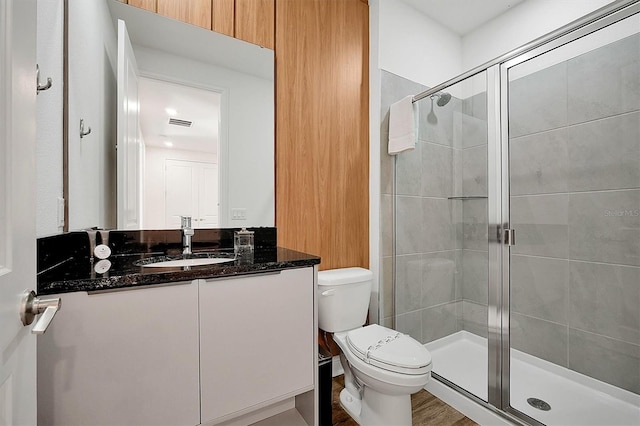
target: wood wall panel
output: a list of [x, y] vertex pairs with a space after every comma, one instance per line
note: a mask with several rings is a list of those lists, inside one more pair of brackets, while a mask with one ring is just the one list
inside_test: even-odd
[[157, 13], [178, 20], [209, 29], [211, 29], [212, 9], [212, 0], [157, 0]]
[[[235, 0], [235, 37], [270, 49], [274, 49], [275, 27], [275, 0]], [[290, 0], [285, 0], [284, 3], [288, 3], [293, 2]]]
[[360, 0], [277, 0], [276, 5], [276, 220], [278, 245], [322, 256], [321, 270], [354, 266], [369, 267], [369, 115], [368, 46], [368, 5]]
[[157, 10], [157, 0], [128, 0], [128, 4], [133, 6], [154, 12], [158, 11]]
[[234, 28], [235, 0], [212, 0], [212, 23], [211, 30], [234, 37]]

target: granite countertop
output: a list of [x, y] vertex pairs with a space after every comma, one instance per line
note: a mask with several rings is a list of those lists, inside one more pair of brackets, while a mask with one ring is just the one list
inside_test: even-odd
[[[117, 236], [113, 231], [110, 245], [114, 251], [108, 259], [102, 260], [88, 257], [86, 247], [82, 247], [87, 237], [83, 233], [66, 234], [62, 243], [60, 237], [39, 240], [39, 264], [37, 280], [38, 293], [43, 295], [82, 291], [102, 291], [146, 286], [198, 279], [223, 278], [296, 268], [313, 266], [320, 263], [319, 257], [268, 244], [255, 247], [253, 256], [235, 258], [233, 249], [220, 244], [202, 243], [200, 247], [195, 246], [193, 250], [195, 257], [221, 257], [234, 259], [229, 262], [198, 266], [180, 267], [142, 267], [145, 262], [168, 260], [167, 253], [172, 260], [183, 257], [172, 244], [176, 236], [169, 232], [146, 231], [146, 239], [151, 233], [153, 242], [145, 242], [144, 249], [140, 249], [141, 233], [136, 234], [128, 233], [118, 241]], [[73, 250], [60, 250], [61, 246], [73, 247]], [[122, 247], [136, 247], [132, 251]]]
[[[159, 254], [131, 254], [109, 257], [110, 267], [104, 274], [97, 272], [104, 263], [99, 264], [100, 260], [95, 258], [93, 262], [83, 259], [79, 261], [72, 258], [38, 275], [38, 294], [51, 294], [82, 291], [99, 291], [143, 286], [198, 279], [221, 278], [294, 268], [312, 266], [320, 263], [320, 258], [284, 248], [257, 248], [252, 259], [236, 259], [232, 262], [198, 266], [182, 267], [147, 267], [141, 266], [145, 259], [163, 257]], [[229, 251], [221, 251], [220, 255], [233, 257], [233, 250]]]

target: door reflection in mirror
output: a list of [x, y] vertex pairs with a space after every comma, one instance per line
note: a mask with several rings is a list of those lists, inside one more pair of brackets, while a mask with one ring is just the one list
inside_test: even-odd
[[210, 228], [219, 226], [218, 199], [218, 152], [221, 93], [144, 77], [140, 81], [140, 121], [141, 133], [145, 146], [143, 200], [143, 227], [151, 229], [180, 229], [180, 216], [189, 216], [193, 218], [192, 228]]

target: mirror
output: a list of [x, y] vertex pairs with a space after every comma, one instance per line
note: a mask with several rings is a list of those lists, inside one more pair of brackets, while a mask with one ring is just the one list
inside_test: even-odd
[[[66, 230], [90, 228], [147, 229], [180, 228], [179, 215], [192, 215], [194, 227], [274, 226], [274, 51], [112, 0], [68, 0], [67, 45], [67, 166], [65, 171], [68, 206]], [[131, 44], [131, 57], [124, 57], [119, 20], [123, 22]]]

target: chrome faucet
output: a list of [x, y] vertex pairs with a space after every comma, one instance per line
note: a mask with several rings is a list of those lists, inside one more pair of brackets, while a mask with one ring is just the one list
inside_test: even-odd
[[191, 216], [181, 216], [181, 228], [183, 236], [183, 254], [187, 255], [192, 254], [192, 241], [191, 239], [194, 234], [194, 231], [191, 226]]

